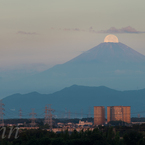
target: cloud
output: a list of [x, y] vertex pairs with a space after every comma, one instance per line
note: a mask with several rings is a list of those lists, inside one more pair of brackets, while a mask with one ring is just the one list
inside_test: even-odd
[[65, 31], [71, 31], [71, 29], [67, 28], [62, 29]]
[[89, 32], [94, 33], [99, 33], [92, 28], [94, 27], [90, 27], [89, 30]]
[[69, 29], [71, 28], [65, 28], [62, 30], [67, 31], [79, 31], [77, 32], [82, 31], [86, 31], [78, 28]]
[[73, 31], [82, 31], [78, 28], [74, 28], [76, 29], [73, 29]]
[[58, 28], [60, 29], [52, 27], [51, 26], [51, 30], [56, 30], [69, 31], [74, 31], [78, 32], [76, 31], [80, 32], [85, 31], [84, 29], [76, 28]]
[[103, 30], [97, 32], [99, 33], [137, 33], [135, 34], [140, 33], [145, 33], [145, 31], [138, 31], [130, 26], [126, 26], [128, 27], [123, 27], [120, 29], [114, 28], [116, 27], [111, 27], [111, 28], [107, 30]]
[[82, 29], [78, 28], [66, 28], [60, 29], [62, 28], [56, 29], [52, 27], [51, 28], [52, 30], [56, 30], [71, 31], [84, 32], [84, 31], [88, 32], [89, 31], [91, 33], [133, 33], [137, 34], [141, 33], [145, 33], [145, 31], [138, 31], [134, 28], [130, 27], [132, 26], [126, 26], [128, 27], [123, 27], [120, 29], [118, 29], [114, 27], [109, 28], [108, 30], [104, 30], [98, 31], [94, 30], [93, 27], [91, 27], [87, 30]]
[[38, 35], [38, 33], [34, 32], [28, 32], [22, 31], [18, 31], [17, 34], [26, 35]]

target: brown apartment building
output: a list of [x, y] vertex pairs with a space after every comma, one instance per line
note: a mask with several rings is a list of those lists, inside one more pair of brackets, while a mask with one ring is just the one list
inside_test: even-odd
[[103, 106], [94, 106], [94, 125], [101, 125], [105, 123], [105, 107]]
[[119, 121], [119, 120], [129, 123], [131, 122], [130, 115], [130, 108], [132, 107], [128, 106], [111, 106], [107, 107], [107, 122], [114, 121]]

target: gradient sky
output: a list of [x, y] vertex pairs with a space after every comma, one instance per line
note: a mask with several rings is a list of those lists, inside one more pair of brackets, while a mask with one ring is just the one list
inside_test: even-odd
[[[132, 1], [130, 0], [102, 0], [100, 1], [94, 0], [29, 0], [1, 0], [0, 9], [0, 71], [15, 69], [25, 69], [27, 70], [32, 69], [41, 71], [46, 69], [56, 64], [63, 63], [86, 51], [102, 42], [107, 34], [111, 32], [115, 34], [118, 37], [119, 41], [131, 47], [141, 53], [145, 55], [145, 20], [144, 16], [145, 12], [144, 5], [145, 7], [145, 0]], [[109, 29], [114, 26], [116, 28]]]

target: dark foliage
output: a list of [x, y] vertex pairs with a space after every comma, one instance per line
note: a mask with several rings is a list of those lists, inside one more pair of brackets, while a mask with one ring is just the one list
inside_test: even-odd
[[138, 126], [140, 125], [136, 125], [132, 127], [121, 126], [111, 127], [105, 126], [107, 127], [104, 127], [100, 126], [92, 131], [88, 130], [86, 131], [80, 130], [82, 131], [78, 132], [75, 130], [71, 133], [66, 130], [65, 132], [61, 132], [57, 133], [51, 132], [48, 131], [43, 129], [33, 130], [21, 130], [19, 133], [19, 138], [17, 139], [14, 138], [14, 132], [9, 140], [7, 137], [8, 135], [8, 131], [7, 131], [4, 139], [0, 138], [0, 145], [145, 145], [145, 141], [144, 137], [145, 137], [144, 125]]

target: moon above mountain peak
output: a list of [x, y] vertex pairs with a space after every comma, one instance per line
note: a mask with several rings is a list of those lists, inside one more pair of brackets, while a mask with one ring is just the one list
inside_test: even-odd
[[106, 36], [104, 40], [104, 42], [105, 42], [108, 43], [106, 42], [118, 43], [119, 42], [117, 36], [110, 34]]

